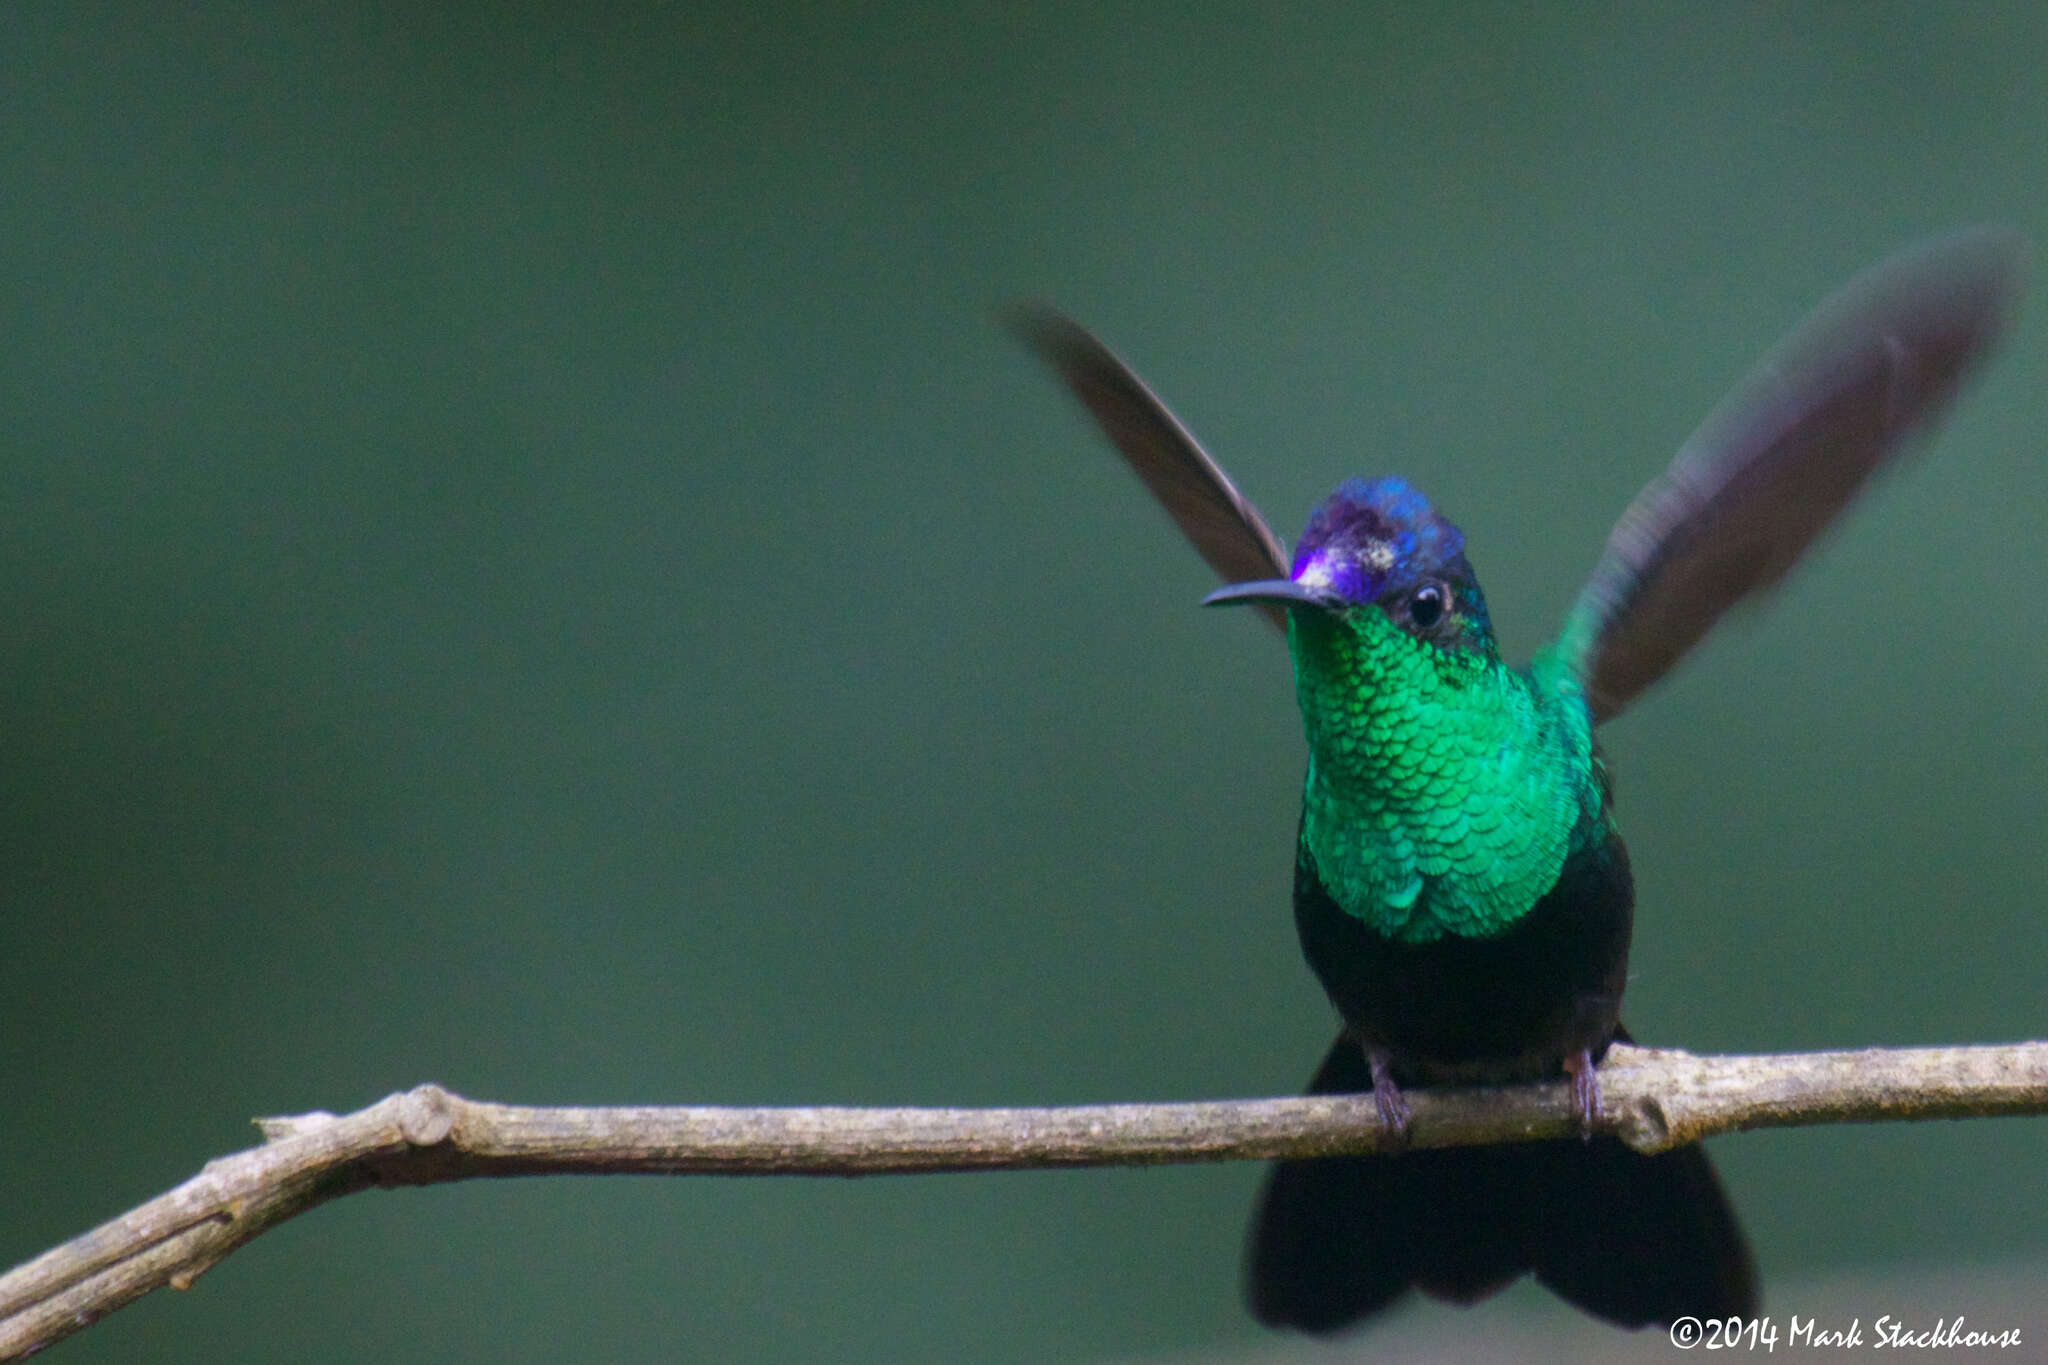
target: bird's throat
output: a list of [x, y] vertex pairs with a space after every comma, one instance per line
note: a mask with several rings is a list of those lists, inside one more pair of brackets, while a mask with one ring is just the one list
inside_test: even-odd
[[1340, 908], [1400, 942], [1425, 942], [1447, 935], [1482, 938], [1500, 932], [1533, 907], [1555, 882], [1569, 852], [1604, 830], [1600, 795], [1592, 766], [1590, 725], [1575, 694], [1562, 696], [1543, 687], [1542, 676], [1517, 673], [1485, 654], [1441, 649], [1404, 633], [1376, 609], [1338, 615], [1296, 611], [1290, 630], [1298, 692], [1310, 753], [1301, 833], [1306, 852]]

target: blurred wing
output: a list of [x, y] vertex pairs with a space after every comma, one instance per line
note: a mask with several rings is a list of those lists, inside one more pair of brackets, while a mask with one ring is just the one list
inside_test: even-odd
[[1970, 368], [2000, 335], [2023, 288], [2027, 251], [2024, 239], [2009, 229], [1981, 226], [1918, 244], [1868, 270], [1823, 303], [1742, 380], [1683, 445], [1667, 472], [1643, 490], [1622, 517], [1566, 622], [1561, 649], [1581, 678], [1595, 721], [1609, 719], [1660, 677], [1736, 602], [1779, 581], [1872, 474], [1907, 448], [1906, 438], [1938, 416]]
[[[1286, 552], [1260, 514], [1152, 391], [1100, 341], [1065, 316], [1043, 307], [1019, 307], [1006, 314], [1012, 329], [1060, 375], [1207, 563], [1228, 583], [1288, 577]], [[1284, 630], [1285, 614], [1279, 607], [1267, 607], [1264, 613]]]

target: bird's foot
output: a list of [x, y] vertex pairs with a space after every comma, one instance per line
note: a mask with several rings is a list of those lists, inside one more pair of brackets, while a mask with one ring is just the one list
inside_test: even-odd
[[1598, 1077], [1590, 1050], [1583, 1050], [1567, 1056], [1563, 1066], [1572, 1078], [1572, 1107], [1579, 1126], [1582, 1139], [1590, 1141], [1602, 1112], [1602, 1106]]
[[1392, 1074], [1389, 1054], [1382, 1049], [1369, 1049], [1367, 1055], [1373, 1080], [1373, 1091], [1376, 1109], [1382, 1124], [1391, 1135], [1405, 1143], [1410, 1123], [1410, 1109], [1400, 1088]]

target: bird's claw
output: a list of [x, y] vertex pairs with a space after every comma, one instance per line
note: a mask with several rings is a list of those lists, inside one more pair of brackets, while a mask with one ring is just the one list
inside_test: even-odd
[[1564, 1066], [1572, 1080], [1572, 1106], [1582, 1139], [1590, 1141], [1602, 1112], [1601, 1094], [1596, 1068], [1589, 1050], [1582, 1050], [1565, 1058]]
[[1410, 1124], [1410, 1109], [1398, 1084], [1393, 1078], [1388, 1054], [1379, 1050], [1372, 1050], [1367, 1053], [1373, 1080], [1373, 1092], [1377, 1114], [1384, 1128], [1394, 1137], [1405, 1142]]

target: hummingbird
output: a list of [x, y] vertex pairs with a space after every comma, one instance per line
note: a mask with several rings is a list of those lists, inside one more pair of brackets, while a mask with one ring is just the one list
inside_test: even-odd
[[1757, 1313], [1757, 1274], [1731, 1204], [1699, 1144], [1642, 1156], [1600, 1129], [1599, 1061], [1617, 1039], [1634, 913], [1634, 883], [1596, 730], [1665, 674], [1734, 605], [1777, 584], [1868, 481], [1913, 445], [2004, 330], [2023, 288], [2028, 247], [2011, 229], [1978, 226], [1916, 244], [1861, 274], [1820, 305], [1735, 386], [1621, 516], [1555, 640], [1520, 669], [1503, 661], [1462, 532], [1402, 478], [1347, 479], [1314, 510], [1291, 556], [1239, 488], [1136, 373], [1083, 327], [1043, 306], [1015, 310], [1012, 326], [1063, 380], [1224, 584], [1205, 603], [1259, 609], [1286, 633], [1308, 753], [1293, 873], [1293, 913], [1303, 953], [1342, 1021], [1309, 1093], [1372, 1093], [1379, 1122], [1399, 1139], [1410, 1125], [1404, 1087], [1567, 1079], [1582, 1138], [1281, 1161], [1271, 1169], [1253, 1217], [1247, 1259], [1250, 1305], [1262, 1323], [1330, 1334], [1379, 1312], [1411, 1287], [1450, 1303], [1472, 1304], [1527, 1273], [1590, 1314], [1628, 1328]]

